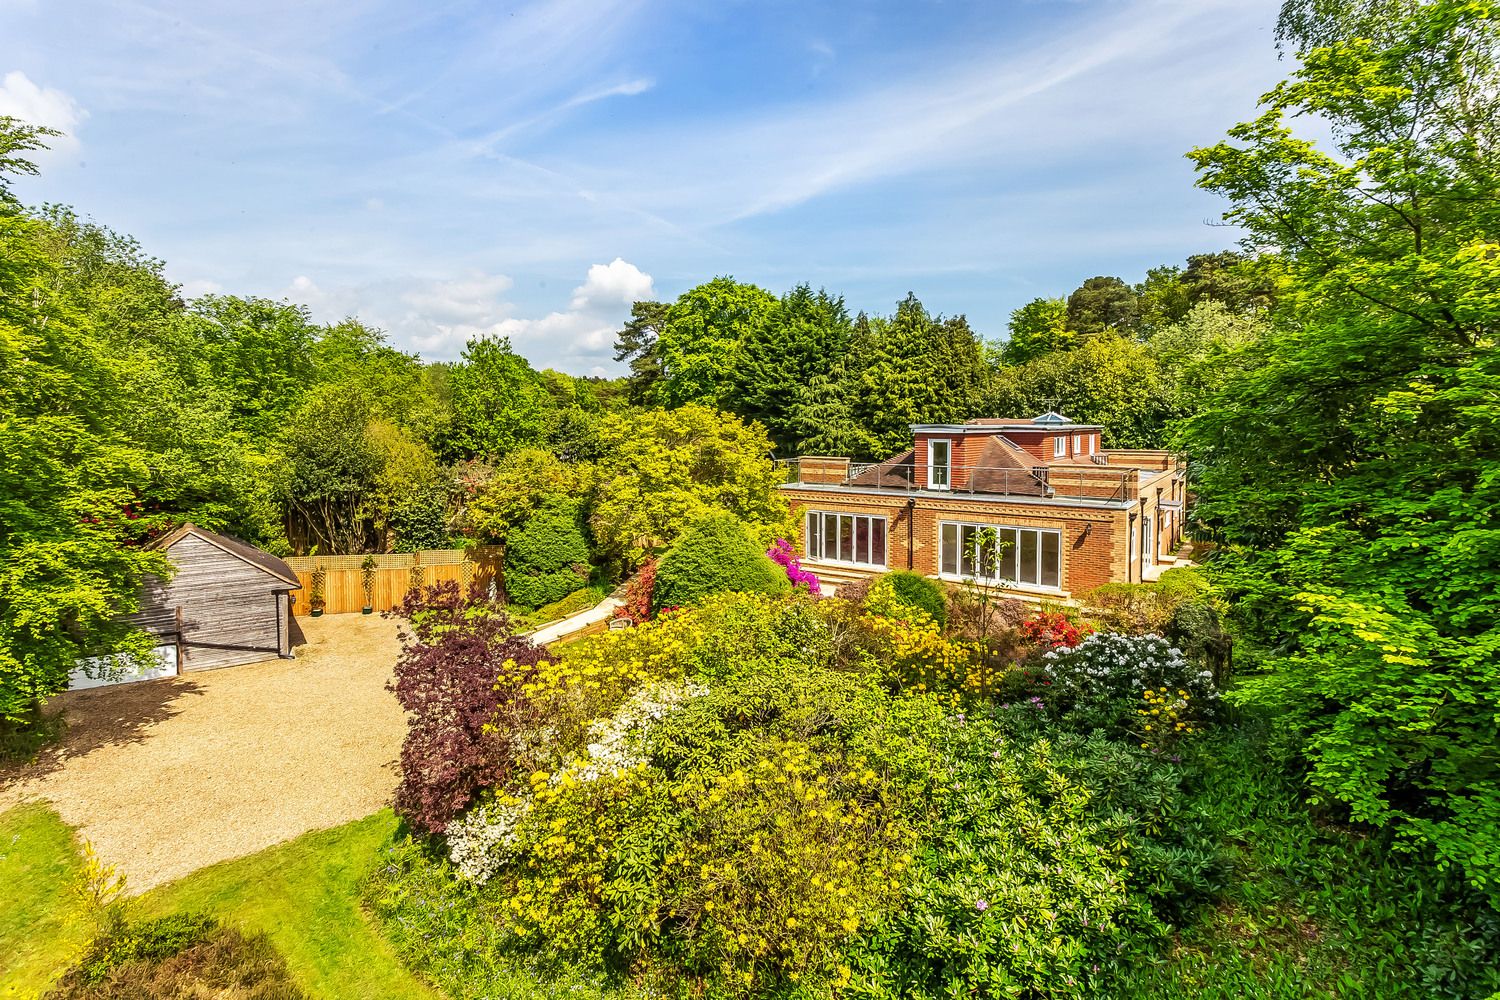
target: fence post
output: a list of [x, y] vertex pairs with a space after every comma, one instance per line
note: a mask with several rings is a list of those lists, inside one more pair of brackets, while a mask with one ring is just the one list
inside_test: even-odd
[[408, 593], [416, 591], [419, 595], [425, 583], [424, 567], [422, 566], [420, 552], [413, 553], [414, 562], [409, 572], [409, 584]]

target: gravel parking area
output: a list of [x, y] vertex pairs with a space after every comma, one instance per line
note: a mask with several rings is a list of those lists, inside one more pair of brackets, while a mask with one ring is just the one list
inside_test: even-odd
[[127, 877], [129, 891], [140, 892], [215, 862], [252, 853], [306, 832], [363, 817], [389, 803], [395, 787], [395, 767], [405, 726], [400, 707], [386, 688], [399, 647], [395, 623], [376, 616], [342, 615], [299, 620], [308, 644], [297, 647], [295, 660], [278, 660], [66, 694], [57, 698], [69, 724], [63, 742], [29, 766], [0, 773], [0, 811], [25, 800], [45, 799]]

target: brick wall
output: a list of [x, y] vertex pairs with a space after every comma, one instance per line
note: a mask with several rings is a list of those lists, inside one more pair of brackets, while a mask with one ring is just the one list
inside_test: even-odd
[[[939, 569], [939, 522], [951, 520], [975, 523], [1056, 530], [1061, 533], [1061, 576], [1064, 592], [1078, 595], [1106, 582], [1127, 580], [1126, 511], [1061, 508], [924, 496], [918, 499], [914, 517], [910, 516], [906, 497], [826, 493], [788, 489], [788, 497], [798, 517], [798, 552], [805, 552], [805, 519], [801, 515], [806, 509], [880, 515], [888, 519], [888, 569], [911, 569], [924, 575], [937, 576]], [[911, 545], [908, 541], [908, 522], [911, 526]]]
[[927, 482], [928, 448], [929, 442], [934, 439], [950, 441], [950, 484], [953, 489], [966, 488], [968, 483], [968, 470], [973, 454], [977, 454], [981, 442], [972, 440], [975, 435], [961, 434], [915, 434], [913, 448], [913, 460], [915, 471], [914, 482], [925, 488]]

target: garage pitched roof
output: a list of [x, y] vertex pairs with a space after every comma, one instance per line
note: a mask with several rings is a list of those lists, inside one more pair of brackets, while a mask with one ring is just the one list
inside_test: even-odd
[[301, 583], [295, 572], [283, 560], [238, 539], [212, 532], [188, 522], [170, 532], [151, 541], [145, 548], [165, 551], [189, 535], [193, 535], [235, 557], [288, 584], [291, 589], [301, 589]]

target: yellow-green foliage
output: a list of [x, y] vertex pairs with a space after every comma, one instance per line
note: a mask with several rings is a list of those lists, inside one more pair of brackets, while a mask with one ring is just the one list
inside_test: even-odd
[[945, 635], [942, 627], [922, 609], [902, 601], [883, 579], [872, 587], [864, 605], [866, 612], [862, 620], [869, 633], [872, 649], [872, 658], [879, 676], [898, 691], [939, 693], [947, 704], [956, 707], [966, 698], [991, 694], [1003, 681], [1005, 672], [986, 663], [972, 643]]
[[619, 880], [620, 848], [634, 832], [650, 834], [657, 778], [636, 769], [591, 781], [579, 781], [564, 771], [555, 782], [547, 772], [538, 772], [532, 779], [532, 807], [513, 847], [513, 862], [490, 887], [501, 929], [542, 961], [563, 965], [581, 961], [596, 966], [608, 955], [616, 898], [631, 888], [628, 881]]
[[664, 936], [665, 952], [733, 995], [787, 982], [847, 981], [850, 969], [839, 960], [842, 948], [872, 921], [896, 908], [915, 838], [884, 780], [872, 769], [839, 754], [813, 752], [805, 743], [768, 742], [753, 763], [725, 773], [694, 772], [673, 789], [673, 800], [689, 830], [684, 838], [663, 860], [662, 897], [648, 917]]
[[510, 863], [486, 890], [497, 919], [518, 948], [549, 964], [621, 962], [663, 985], [680, 984], [686, 975], [710, 985], [716, 995], [741, 995], [783, 982], [835, 982], [848, 976], [838, 957], [850, 939], [895, 908], [916, 838], [887, 783], [875, 769], [836, 750], [819, 752], [802, 743], [773, 739], [758, 743], [754, 758], [731, 770], [694, 769], [676, 778], [645, 764], [587, 781], [568, 771], [533, 775], [529, 810], [510, 848]]

